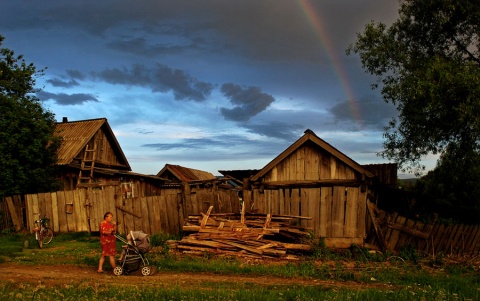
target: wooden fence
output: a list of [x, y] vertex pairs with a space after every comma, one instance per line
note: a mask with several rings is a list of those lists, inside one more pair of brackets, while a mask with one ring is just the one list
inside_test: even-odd
[[68, 232], [97, 231], [105, 213], [109, 211], [114, 214], [114, 218], [119, 224], [119, 233], [124, 234], [132, 230], [141, 230], [147, 233], [164, 233], [177, 234], [182, 230], [184, 216], [206, 212], [209, 206], [214, 206], [215, 212], [239, 212], [240, 203], [237, 193], [231, 190], [223, 190], [216, 187], [205, 188], [199, 187], [191, 187], [187, 184], [168, 187], [160, 191], [160, 195], [155, 196], [126, 198], [122, 195], [121, 186], [111, 186], [96, 190], [81, 189], [48, 193], [25, 195], [23, 200], [18, 196], [5, 198], [6, 208], [13, 224], [17, 231], [24, 229], [31, 232], [34, 225], [34, 220], [46, 215], [50, 220], [50, 227], [56, 232]]
[[398, 215], [397, 213], [389, 213], [379, 210], [370, 202], [368, 202], [368, 209], [372, 223], [368, 223], [369, 229], [368, 234], [365, 241], [366, 245], [372, 245], [377, 246], [381, 249], [393, 252], [397, 252], [406, 247], [412, 247], [423, 253], [434, 255], [441, 253], [448, 255], [471, 256], [477, 256], [480, 252], [480, 227], [477, 225], [450, 225], [436, 224], [436, 217], [434, 217], [430, 223], [424, 223]]
[[[101, 190], [93, 190], [83, 189], [31, 195], [8, 197], [0, 201], [0, 222], [4, 230], [6, 224], [12, 223], [17, 231], [31, 231], [34, 219], [38, 218], [38, 214], [45, 215], [50, 218], [50, 224], [55, 232], [98, 231], [98, 226], [105, 212], [110, 211], [115, 214], [115, 219], [120, 222], [119, 231], [122, 235], [132, 230], [142, 230], [147, 233], [163, 233], [178, 234], [183, 226], [184, 217], [207, 212], [209, 206], [214, 206], [213, 212], [220, 213], [240, 212], [240, 201], [235, 191], [220, 189], [216, 187], [205, 188], [185, 184], [163, 188], [158, 196], [124, 198], [119, 187], [105, 187]], [[367, 236], [364, 240], [365, 246], [398, 253], [404, 247], [413, 247], [422, 252], [435, 255], [441, 252], [448, 255], [475, 256], [480, 255], [480, 227], [476, 225], [450, 225], [436, 224], [434, 219], [431, 223], [424, 223], [401, 216], [396, 213], [389, 213], [378, 209], [371, 202], [367, 200]]]

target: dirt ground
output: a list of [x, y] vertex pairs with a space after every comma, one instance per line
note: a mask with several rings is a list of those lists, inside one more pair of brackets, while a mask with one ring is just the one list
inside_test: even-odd
[[[250, 276], [228, 275], [219, 275], [208, 273], [181, 273], [157, 270], [154, 274], [147, 276], [143, 276], [140, 271], [127, 275], [115, 276], [111, 270], [107, 270], [104, 274], [97, 273], [96, 269], [79, 267], [74, 265], [51, 266], [47, 265], [21, 265], [13, 263], [4, 263], [0, 265], [0, 281], [19, 285], [23, 284], [40, 285], [50, 287], [80, 284], [90, 286], [112, 285], [127, 286], [140, 286], [167, 287], [178, 286], [188, 289], [201, 288], [204, 283], [214, 284], [217, 283], [223, 286], [234, 285], [239, 283], [250, 284], [258, 286], [311, 286], [334, 287], [341, 287], [353, 289], [380, 288], [386, 289], [388, 285], [382, 284], [370, 284], [329, 280], [328, 281], [315, 279], [282, 278], [271, 276]], [[388, 288], [393, 289], [389, 285]]]

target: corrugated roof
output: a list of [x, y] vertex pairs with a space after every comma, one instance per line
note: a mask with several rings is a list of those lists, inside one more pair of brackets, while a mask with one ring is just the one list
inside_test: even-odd
[[169, 172], [175, 176], [179, 181], [186, 181], [184, 182], [203, 180], [210, 180], [218, 178], [212, 174], [212, 173], [195, 169], [189, 168], [184, 167], [179, 165], [166, 164], [164, 168], [156, 175], [159, 177], [165, 177], [165, 172]]
[[58, 159], [57, 164], [64, 165], [71, 163], [72, 161], [86, 145], [106, 121], [106, 118], [97, 119], [78, 121], [57, 123], [55, 134], [62, 137], [62, 143], [58, 150]]
[[102, 127], [110, 142], [112, 147], [116, 153], [118, 159], [126, 169], [131, 170], [128, 162], [119, 144], [110, 127], [106, 118], [100, 118], [96, 119], [84, 120], [68, 122], [66, 121], [57, 123], [56, 126], [55, 135], [62, 137], [62, 142], [57, 153], [58, 158], [57, 163], [59, 165], [67, 165], [71, 163], [85, 147], [87, 144]]

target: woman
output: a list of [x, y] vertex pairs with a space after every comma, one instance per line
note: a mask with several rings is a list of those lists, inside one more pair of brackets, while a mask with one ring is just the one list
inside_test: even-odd
[[116, 241], [116, 223], [112, 221], [114, 215], [110, 212], [106, 212], [104, 216], [104, 220], [100, 224], [100, 242], [102, 249], [102, 254], [100, 259], [98, 268], [97, 273], [103, 273], [103, 265], [105, 260], [105, 256], [109, 256], [110, 265], [115, 268]]

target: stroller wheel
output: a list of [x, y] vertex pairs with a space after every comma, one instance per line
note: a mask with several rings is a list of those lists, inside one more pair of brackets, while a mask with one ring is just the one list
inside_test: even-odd
[[151, 274], [152, 270], [150, 266], [144, 266], [141, 270], [141, 272], [143, 276], [147, 276]]
[[120, 266], [116, 266], [113, 270], [114, 275], [119, 276], [123, 274], [123, 268]]

